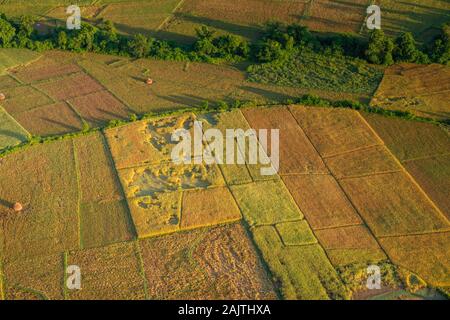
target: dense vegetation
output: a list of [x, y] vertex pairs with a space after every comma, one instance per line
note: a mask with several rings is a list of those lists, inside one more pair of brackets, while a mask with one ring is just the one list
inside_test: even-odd
[[295, 48], [276, 60], [266, 63], [253, 65], [248, 68], [249, 80], [251, 81], [297, 87], [345, 92], [356, 93], [373, 93], [376, 89], [383, 76], [382, 70], [372, 67], [362, 60], [338, 54], [319, 54], [306, 47], [303, 48]]
[[394, 40], [388, 37], [380, 29], [372, 32], [368, 41], [359, 37], [344, 34], [325, 36], [315, 33], [311, 33], [306, 27], [295, 24], [291, 25], [286, 25], [279, 23], [268, 23], [261, 39], [256, 44], [251, 44], [237, 36], [229, 34], [217, 36], [206, 27], [202, 27], [197, 30], [197, 41], [191, 47], [183, 47], [151, 37], [139, 34], [131, 38], [118, 34], [112, 22], [104, 21], [96, 26], [83, 22], [81, 30], [67, 30], [63, 28], [56, 28], [46, 34], [39, 34], [34, 27], [36, 22], [32, 17], [24, 16], [17, 20], [8, 19], [4, 14], [0, 14], [0, 47], [26, 48], [38, 51], [52, 49], [59, 49], [80, 52], [86, 51], [140, 58], [149, 57], [167, 60], [186, 61], [219, 62], [223, 61], [234, 62], [251, 59], [261, 62], [268, 62], [275, 61], [290, 53], [294, 48], [307, 47], [314, 52], [331, 56], [350, 56], [364, 59], [371, 63], [388, 65], [397, 62], [412, 62], [423, 63], [436, 62], [448, 65], [450, 57], [450, 27], [446, 24], [442, 29], [441, 34], [421, 48], [418, 47], [411, 33], [404, 33]]

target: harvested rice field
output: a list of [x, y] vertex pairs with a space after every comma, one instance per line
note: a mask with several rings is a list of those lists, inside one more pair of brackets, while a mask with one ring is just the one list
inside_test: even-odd
[[[236, 301], [241, 317], [252, 316], [239, 301], [256, 301], [256, 309], [267, 304], [274, 318], [280, 317], [270, 300], [442, 300], [450, 298], [450, 199], [449, 71], [445, 22], [450, 22], [449, 1], [433, 0], [96, 0], [0, 0], [0, 300], [158, 300], [176, 300], [165, 304], [163, 314], [212, 318], [222, 310], [189, 307], [191, 299], [203, 306], [213, 300]], [[373, 4], [381, 7], [381, 29], [393, 42], [391, 65], [389, 43], [369, 37], [367, 8]], [[72, 21], [67, 6], [75, 4], [81, 9], [81, 30], [68, 30]], [[417, 50], [407, 37], [395, 38], [403, 32], [412, 32]]]

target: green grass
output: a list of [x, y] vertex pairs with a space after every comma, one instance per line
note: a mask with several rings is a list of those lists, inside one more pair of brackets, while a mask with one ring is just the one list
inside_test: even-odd
[[276, 84], [281, 86], [296, 87], [352, 93], [367, 94], [373, 93], [376, 89], [381, 80], [383, 75], [382, 71], [370, 66], [364, 61], [346, 57], [338, 57], [318, 54], [306, 49], [301, 49], [295, 50], [286, 57], [269, 63], [253, 65], [248, 68], [249, 77], [249, 81], [267, 84]]
[[262, 181], [250, 184], [231, 186], [231, 190], [246, 220], [250, 226], [273, 224], [287, 221], [300, 220], [303, 216], [286, 188], [280, 180]]
[[287, 247], [283, 246], [278, 235], [273, 227], [269, 226], [265, 226], [252, 229], [255, 241], [274, 278], [274, 282], [277, 283], [284, 299], [290, 299], [344, 299], [349, 298], [349, 293], [339, 278], [335, 270], [327, 258], [324, 251], [319, 245], [315, 244], [304, 246], [291, 246]]
[[6, 69], [24, 64], [30, 62], [39, 58], [40, 54], [39, 53], [24, 49], [0, 49], [0, 75], [5, 73]]
[[315, 237], [306, 220], [298, 221], [281, 223], [276, 225], [276, 228], [282, 239], [285, 245], [301, 245], [312, 244], [317, 243], [317, 239]]
[[17, 145], [28, 140], [30, 134], [0, 106], [0, 149], [8, 147]]

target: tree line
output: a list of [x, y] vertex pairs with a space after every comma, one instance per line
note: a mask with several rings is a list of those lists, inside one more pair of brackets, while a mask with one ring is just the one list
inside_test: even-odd
[[0, 14], [0, 47], [25, 48], [40, 51], [54, 49], [68, 50], [75, 52], [92, 52], [139, 58], [149, 57], [166, 60], [219, 63], [250, 60], [262, 63], [274, 61], [286, 56], [295, 48], [307, 47], [321, 54], [357, 57], [373, 64], [390, 65], [397, 62], [432, 63], [450, 64], [450, 24], [444, 25], [437, 36], [426, 44], [419, 46], [411, 33], [403, 33], [394, 39], [388, 36], [381, 30], [373, 30], [367, 39], [347, 34], [324, 35], [310, 31], [307, 27], [296, 24], [287, 25], [276, 22], [266, 24], [261, 37], [256, 43], [250, 43], [238, 36], [229, 34], [215, 36], [215, 32], [204, 25], [196, 30], [197, 39], [193, 45], [184, 47], [146, 35], [138, 34], [131, 37], [119, 34], [111, 21], [103, 21], [97, 25], [82, 23], [81, 30], [70, 30], [60, 27], [53, 28], [49, 33], [39, 34], [35, 28], [36, 22], [31, 16], [23, 16], [16, 20], [8, 19], [4, 14]]

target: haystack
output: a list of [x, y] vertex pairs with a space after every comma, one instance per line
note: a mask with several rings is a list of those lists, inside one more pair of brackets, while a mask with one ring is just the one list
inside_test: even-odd
[[13, 209], [15, 212], [19, 212], [23, 210], [23, 207], [21, 203], [17, 202], [13, 205]]
[[154, 81], [152, 80], [154, 79], [149, 78], [146, 80], [146, 84], [151, 85], [152, 85]]
[[0, 94], [0, 101], [2, 101], [6, 99], [6, 98], [5, 94], [1, 93]]

